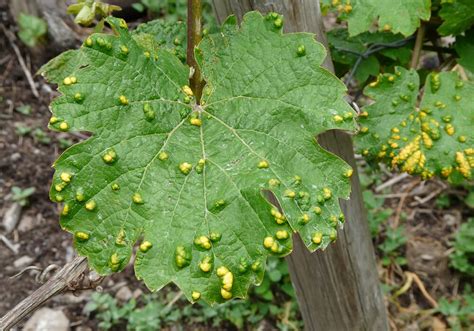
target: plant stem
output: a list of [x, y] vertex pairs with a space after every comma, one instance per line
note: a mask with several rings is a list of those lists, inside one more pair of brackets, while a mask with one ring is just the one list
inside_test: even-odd
[[194, 53], [195, 48], [201, 40], [202, 32], [202, 26], [201, 22], [202, 12], [201, 0], [188, 0], [187, 25], [187, 64], [193, 69], [193, 73], [190, 77], [190, 86], [194, 93], [196, 98], [196, 102], [199, 104], [201, 98], [203, 85], [201, 74], [200, 70], [197, 64]]
[[423, 22], [421, 22], [420, 27], [419, 27], [417, 32], [415, 44], [410, 65], [410, 68], [415, 69], [417, 68], [423, 44], [423, 41], [425, 33], [425, 26]]

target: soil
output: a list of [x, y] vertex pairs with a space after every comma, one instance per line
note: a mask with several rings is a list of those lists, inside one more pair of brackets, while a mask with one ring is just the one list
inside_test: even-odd
[[[12, 245], [19, 245], [17, 254], [0, 241], [0, 317], [40, 286], [35, 277], [50, 265], [62, 266], [73, 258], [74, 252], [70, 235], [59, 228], [57, 207], [47, 198], [53, 172], [51, 165], [61, 152], [60, 139], [69, 139], [75, 143], [83, 138], [82, 134], [52, 133], [46, 128], [50, 115], [48, 104], [56, 96], [55, 87], [48, 85], [40, 76], [34, 76], [36, 87], [39, 92], [39, 98], [35, 97], [8, 39], [0, 32], [0, 140], [0, 217], [12, 204], [10, 191], [13, 186], [24, 188], [33, 187], [37, 190], [29, 199], [29, 205], [23, 208], [19, 226], [11, 233], [0, 232]], [[396, 195], [385, 200], [384, 208], [391, 208], [395, 211], [386, 226], [397, 227], [404, 221], [408, 240], [403, 253], [407, 260], [406, 266], [401, 267], [395, 264], [385, 267], [380, 262], [382, 252], [378, 251], [380, 278], [384, 283], [399, 288], [405, 283], [410, 272], [418, 276], [419, 283], [415, 282], [396, 299], [387, 295], [391, 326], [395, 330], [445, 330], [447, 322], [431, 311], [439, 298], [455, 296], [469, 280], [464, 280], [450, 269], [448, 257], [452, 239], [462, 220], [473, 215], [473, 211], [464, 207], [458, 198], [449, 209], [443, 209], [435, 205], [436, 197], [442, 194], [461, 197], [467, 192], [456, 190], [439, 181], [419, 182], [417, 178], [407, 177], [382, 193]], [[69, 318], [74, 329], [86, 326], [96, 330], [96, 321], [89, 319], [83, 312], [84, 305], [93, 289], [65, 295], [49, 301], [47, 305], [53, 307], [61, 307]], [[139, 289], [147, 291], [141, 283], [135, 280], [132, 268], [128, 268], [123, 272], [107, 278], [100, 286], [107, 291], [116, 291], [123, 283], [132, 290]], [[16, 39], [18, 46], [30, 72], [34, 74], [44, 61], [35, 56]], [[42, 143], [31, 134], [21, 136], [16, 133], [16, 127], [20, 125], [43, 130], [52, 142]], [[9, 15], [6, 0], [0, 0], [0, 23], [8, 30], [16, 32], [17, 28]], [[11, 278], [26, 266], [14, 267], [15, 261], [24, 256], [34, 258], [27, 266], [35, 266], [39, 270], [28, 270], [18, 277]], [[24, 115], [14, 110], [20, 105], [31, 105], [32, 115]], [[384, 238], [380, 235], [373, 241], [377, 246]], [[386, 173], [382, 181], [398, 175]]]

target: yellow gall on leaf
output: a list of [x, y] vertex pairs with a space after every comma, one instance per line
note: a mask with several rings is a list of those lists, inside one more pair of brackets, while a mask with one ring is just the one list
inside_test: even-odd
[[284, 196], [290, 198], [295, 198], [296, 194], [296, 192], [288, 189], [286, 191], [285, 189]]
[[470, 178], [471, 176], [471, 169], [470, 165], [467, 160], [463, 152], [456, 152], [456, 156], [455, 159], [458, 166], [457, 168], [460, 173], [466, 178]]
[[69, 183], [71, 181], [72, 175], [71, 173], [67, 172], [62, 172], [60, 175], [61, 180], [67, 183]]
[[122, 95], [120, 95], [118, 99], [121, 104], [124, 105], [128, 105], [129, 103], [129, 101], [126, 96]]
[[462, 143], [466, 142], [467, 141], [467, 137], [462, 135], [458, 137], [458, 141]]
[[69, 204], [66, 203], [66, 205], [65, 203], [61, 212], [61, 215], [65, 216], [69, 214], [70, 208]]
[[119, 257], [117, 253], [113, 253], [115, 254], [112, 254], [109, 261], [109, 265], [112, 271], [114, 271], [114, 272], [118, 270], [120, 266], [120, 261]]
[[201, 297], [201, 293], [197, 291], [193, 291], [191, 295], [192, 299], [195, 301], [199, 300]]
[[347, 15], [348, 14], [352, 11], [352, 6], [350, 4], [346, 4], [344, 7], [344, 11]]
[[195, 245], [204, 249], [209, 250], [211, 247], [211, 243], [210, 239], [206, 236], [200, 236], [196, 238], [195, 237], [194, 243]]
[[57, 192], [61, 192], [67, 185], [67, 183], [63, 182], [60, 183], [55, 185], [54, 187]]
[[57, 117], [53, 116], [52, 116], [49, 121], [49, 124], [54, 124], [58, 122], [59, 120]]
[[318, 232], [314, 234], [313, 234], [312, 238], [312, 242], [317, 245], [319, 245], [322, 241], [322, 233]]
[[158, 158], [160, 161], [164, 161], [168, 159], [169, 157], [168, 153], [164, 151], [162, 151], [158, 154]]
[[185, 85], [182, 87], [182, 91], [188, 96], [193, 96], [193, 92], [191, 88], [187, 85]]
[[76, 239], [80, 241], [84, 241], [88, 240], [90, 236], [89, 235], [89, 234], [84, 232], [78, 231], [80, 232], [75, 232], [74, 236], [75, 236]]
[[274, 253], [279, 253], [280, 251], [280, 244], [279, 246], [278, 242], [274, 242], [274, 243], [271, 248], [270, 250]]
[[433, 142], [431, 138], [426, 132], [422, 132], [422, 136], [423, 144], [427, 149], [431, 149], [433, 146]]
[[154, 246], [153, 245], [150, 241], [143, 241], [139, 246], [140, 251], [144, 253], [145, 253]]
[[179, 169], [184, 175], [188, 175], [192, 169], [192, 165], [190, 163], [184, 162], [179, 165]]
[[85, 45], [89, 47], [91, 47], [93, 44], [93, 40], [89, 37], [88, 37], [85, 42]]
[[69, 126], [67, 122], [64, 121], [60, 123], [59, 128], [62, 131], [67, 131], [69, 128]]
[[76, 193], [75, 197], [78, 202], [81, 202], [85, 200], [85, 198], [84, 193], [82, 189], [78, 189], [76, 192]]
[[124, 19], [120, 19], [119, 22], [119, 26], [123, 29], [128, 29], [128, 26], [125, 20]]
[[268, 249], [270, 249], [274, 243], [275, 242], [273, 237], [269, 236], [267, 237], [265, 237], [263, 242], [263, 246]]
[[224, 290], [226, 289], [221, 288], [221, 295], [223, 299], [228, 300], [232, 298], [232, 293], [228, 291]]
[[369, 130], [369, 128], [367, 127], [361, 127], [360, 132], [363, 133], [367, 133]]
[[96, 207], [97, 205], [95, 201], [93, 200], [89, 200], [85, 205], [86, 210], [91, 211], [93, 211]]
[[218, 277], [222, 277], [229, 272], [229, 269], [227, 267], [223, 266], [219, 267], [216, 271], [216, 273]]
[[391, 25], [387, 24], [386, 23], [383, 27], [383, 31], [386, 32], [392, 31], [390, 30], [392, 29]]
[[466, 150], [465, 148], [464, 153], [469, 156], [473, 156], [474, 154], [474, 148], [469, 148], [467, 149]]
[[102, 157], [103, 161], [108, 164], [115, 162], [117, 155], [114, 149], [109, 149]]
[[209, 256], [205, 256], [201, 262], [199, 263], [199, 267], [201, 270], [202, 271], [206, 273], [210, 271], [212, 268], [211, 257]]
[[368, 84], [368, 86], [372, 88], [377, 87], [379, 83], [379, 79], [376, 80]]
[[333, 121], [336, 123], [342, 123], [343, 121], [343, 117], [339, 115], [334, 115], [333, 117]]
[[129, 50], [127, 46], [123, 45], [121, 47], [120, 45], [120, 50], [122, 54], [127, 55], [129, 52]]
[[323, 196], [325, 200], [329, 200], [332, 196], [332, 192], [329, 188], [325, 187], [324, 189], [323, 187]]
[[277, 231], [275, 235], [277, 239], [282, 240], [289, 238], [289, 233], [285, 230], [281, 230]]
[[277, 18], [274, 22], [274, 26], [279, 29], [280, 28], [283, 26], [283, 21], [281, 17]]
[[443, 167], [441, 170], [441, 175], [445, 178], [449, 177], [452, 172], [452, 167]]
[[302, 215], [300, 219], [302, 223], [306, 224], [307, 223], [310, 221], [310, 217], [309, 215], [305, 213], [305, 214]]
[[269, 166], [269, 162], [265, 160], [260, 160], [257, 166], [257, 167], [261, 169], [268, 168]]
[[185, 247], [183, 246], [177, 246], [176, 248], [175, 255], [175, 259], [176, 265], [180, 268], [182, 268], [188, 265], [189, 265], [190, 261], [192, 257], [187, 251]]
[[300, 57], [305, 55], [306, 54], [306, 50], [304, 45], [300, 45], [299, 47], [298, 45], [297, 51], [297, 55], [300, 56]]
[[202, 120], [198, 118], [191, 118], [190, 120], [190, 124], [195, 126], [200, 127], [202, 124]]
[[347, 169], [344, 173], [344, 177], [350, 178], [351, 176], [352, 178], [353, 173], [353, 169], [351, 168], [352, 169]]
[[69, 77], [65, 77], [63, 80], [63, 84], [66, 85], [71, 85], [72, 83], [71, 78]]
[[232, 272], [227, 272], [222, 278], [222, 288], [226, 290], [227, 291], [231, 291], [233, 284], [233, 280], [234, 278]]
[[146, 58], [149, 59], [151, 55], [149, 51], [146, 51], [143, 53]]
[[451, 136], [454, 135], [455, 131], [455, 129], [453, 125], [449, 123], [447, 124], [446, 124], [445, 128], [445, 132], [449, 135]]
[[270, 179], [268, 182], [271, 187], [275, 187], [280, 185], [280, 181], [277, 179]]
[[144, 202], [143, 198], [140, 193], [136, 192], [137, 193], [134, 193], [132, 197], [132, 201], [136, 204], [143, 204]]
[[313, 208], [313, 212], [317, 215], [321, 215], [322, 211], [323, 210], [319, 207], [317, 206]]
[[444, 103], [440, 101], [436, 101], [435, 104], [436, 107], [442, 109], [446, 108], [446, 104], [444, 104]]

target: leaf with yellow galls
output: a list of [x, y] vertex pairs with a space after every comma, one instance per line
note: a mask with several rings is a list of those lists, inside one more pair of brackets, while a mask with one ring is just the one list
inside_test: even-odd
[[[425, 0], [346, 0], [346, 6], [339, 3], [332, 3], [333, 9], [337, 10], [343, 19], [348, 20], [348, 29], [351, 36], [357, 35], [363, 32], [373, 30], [374, 26], [374, 22], [379, 31], [387, 32], [400, 33], [406, 36], [413, 34], [420, 25], [420, 21], [429, 21], [431, 13], [431, 0]], [[465, 2], [471, 0], [461, 0]]]
[[[266, 16], [253, 12], [246, 15], [240, 28], [231, 19], [218, 34], [206, 36], [195, 51], [206, 87], [201, 104], [197, 106], [195, 96], [189, 87], [189, 69], [166, 47], [159, 47], [157, 40], [148, 33], [130, 33], [120, 19], [107, 18], [115, 34], [94, 34], [87, 38], [80, 49], [64, 53], [40, 69], [49, 80], [58, 84], [61, 95], [50, 105], [55, 120], [50, 121], [51, 129], [62, 130], [60, 123], [68, 123], [68, 130], [92, 132], [91, 138], [66, 150], [54, 164], [56, 171], [50, 195], [52, 200], [65, 203], [60, 225], [67, 231], [75, 234], [75, 246], [80, 254], [88, 257], [90, 265], [102, 275], [122, 270], [128, 263], [136, 246], [135, 272], [151, 290], [156, 290], [173, 281], [190, 300], [211, 303], [246, 297], [249, 286], [262, 280], [268, 255], [285, 256], [292, 251], [291, 233], [298, 232], [310, 250], [324, 249], [335, 239], [334, 227], [342, 226], [342, 220], [329, 218], [341, 214], [338, 199], [349, 197], [351, 169], [344, 161], [321, 148], [314, 137], [330, 129], [355, 130], [354, 112], [344, 100], [345, 86], [333, 75], [320, 67], [326, 55], [323, 47], [309, 34], [282, 34], [283, 18], [275, 13]], [[280, 203], [274, 207], [262, 194], [270, 190]]]
[[[397, 68], [397, 75], [381, 75], [378, 79], [378, 84], [374, 86], [369, 85], [363, 92], [376, 102], [363, 108], [368, 115], [359, 119], [360, 125], [369, 128], [365, 133], [361, 131], [356, 138], [356, 145], [361, 153], [371, 161], [384, 162], [398, 170], [420, 176], [425, 179], [437, 176], [457, 182], [463, 179], [471, 179], [474, 175], [474, 159], [470, 152], [474, 146], [474, 137], [471, 132], [474, 122], [474, 112], [471, 104], [474, 97], [474, 84], [463, 80], [454, 72], [432, 73], [426, 78], [423, 95], [419, 106], [417, 102], [419, 91], [419, 78], [416, 71]], [[390, 82], [390, 77], [394, 77]]]

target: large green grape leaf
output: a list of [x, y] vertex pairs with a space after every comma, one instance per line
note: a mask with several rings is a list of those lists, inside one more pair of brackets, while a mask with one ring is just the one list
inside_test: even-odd
[[418, 174], [425, 178], [429, 178], [435, 175], [457, 181], [463, 178], [472, 179], [472, 167], [474, 167], [474, 138], [472, 132], [474, 121], [474, 107], [472, 103], [474, 95], [474, 84], [460, 80], [456, 72], [432, 73], [427, 77], [421, 102], [417, 102], [419, 91], [419, 78], [416, 71], [397, 68], [395, 74], [380, 75], [377, 81], [370, 84], [365, 90], [366, 95], [376, 101], [372, 104], [364, 107], [360, 117], [361, 128], [357, 140], [357, 145], [361, 153], [371, 160], [382, 161], [411, 174]]
[[331, 3], [342, 15], [342, 19], [347, 19], [349, 32], [352, 36], [371, 30], [376, 22], [379, 31], [390, 31], [394, 33], [400, 33], [406, 36], [413, 34], [420, 25], [420, 20], [426, 21], [430, 19], [431, 11], [431, 0], [354, 0], [348, 1], [340, 0], [336, 0]]
[[[136, 274], [151, 290], [158, 290], [171, 281], [177, 284], [191, 301], [202, 299], [212, 304], [236, 297], [245, 297], [250, 284], [261, 282], [266, 259], [269, 254], [284, 256], [292, 250], [291, 233], [297, 230], [310, 250], [323, 248], [336, 239], [337, 228], [344, 220], [337, 198], [348, 198], [352, 170], [345, 162], [321, 148], [314, 136], [329, 129], [354, 130], [353, 112], [343, 99], [346, 87], [320, 65], [325, 57], [324, 49], [311, 34], [302, 33], [282, 35], [282, 18], [275, 13], [263, 18], [258, 12], [246, 14], [240, 29], [231, 18], [220, 33], [204, 39], [196, 52], [207, 84], [201, 105], [196, 105], [187, 85], [189, 69], [167, 50], [159, 48], [131, 35], [123, 21], [113, 18], [108, 19], [116, 35], [93, 34], [79, 50], [66, 52], [41, 69], [48, 79], [58, 84], [62, 96], [52, 101], [51, 129], [88, 131], [93, 133], [91, 138], [68, 149], [54, 164], [56, 170], [50, 194], [52, 200], [63, 203], [60, 222], [64, 229], [74, 234], [75, 247], [101, 275], [124, 269], [131, 257], [134, 245], [138, 242], [135, 265]], [[272, 206], [267, 200], [270, 191], [282, 209]]]
[[457, 35], [470, 28], [474, 23], [474, 1], [470, 0], [442, 0], [442, 6], [439, 12], [440, 17], [443, 19], [443, 23], [441, 25], [438, 29], [438, 32], [442, 35]]

